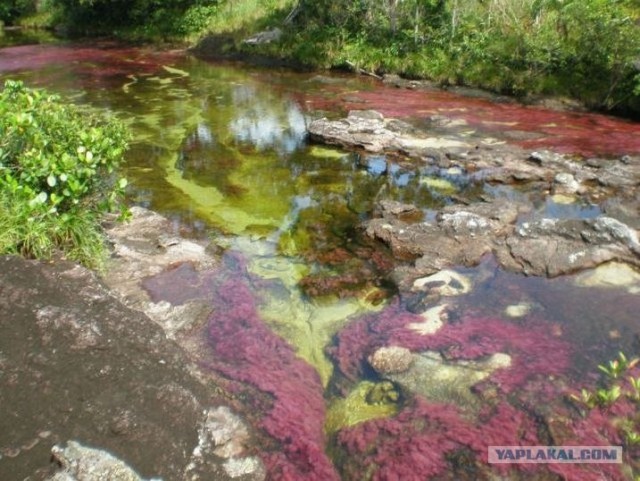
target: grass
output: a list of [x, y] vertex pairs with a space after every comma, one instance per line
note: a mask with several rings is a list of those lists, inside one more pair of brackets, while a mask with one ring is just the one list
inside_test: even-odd
[[57, 253], [64, 252], [65, 258], [79, 262], [88, 267], [101, 270], [106, 260], [107, 252], [103, 232], [94, 214], [79, 211], [64, 215], [52, 215], [43, 210], [35, 211], [22, 200], [5, 193], [0, 193], [0, 253], [20, 255], [29, 258], [50, 259]]
[[264, 28], [273, 27], [277, 25], [269, 25], [274, 18], [283, 20], [282, 13], [285, 15], [294, 8], [295, 0], [227, 0], [218, 7], [217, 15], [211, 18], [206, 29], [209, 33], [216, 34], [227, 34], [235, 32], [247, 32], [258, 31]]

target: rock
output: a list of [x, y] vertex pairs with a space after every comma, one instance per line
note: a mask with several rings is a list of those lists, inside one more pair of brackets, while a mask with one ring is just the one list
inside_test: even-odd
[[250, 45], [257, 45], [266, 44], [279, 41], [283, 34], [282, 30], [276, 27], [270, 30], [267, 30], [260, 32], [245, 40], [244, 39], [244, 43]]
[[405, 222], [401, 217], [401, 212], [410, 211], [410, 207], [401, 207], [395, 204], [380, 203], [380, 212], [383, 217], [365, 222], [363, 226], [368, 237], [382, 241], [390, 247], [394, 256], [400, 260], [414, 261], [412, 265], [402, 265], [396, 268], [392, 276], [402, 291], [412, 291], [416, 279], [434, 274], [453, 265], [472, 266], [478, 265], [484, 255], [496, 249], [506, 235], [512, 232], [518, 215], [519, 205], [513, 202], [503, 201], [467, 205], [448, 206], [436, 214], [436, 222]]
[[125, 463], [105, 451], [86, 447], [75, 441], [68, 441], [66, 448], [55, 446], [51, 450], [53, 459], [60, 465], [63, 470], [50, 477], [48, 481], [144, 481], [137, 473]]
[[465, 294], [471, 291], [471, 283], [468, 278], [454, 271], [448, 270], [442, 270], [436, 274], [415, 280], [413, 284], [414, 289], [419, 289], [432, 291], [441, 296], [456, 296]]
[[507, 269], [521, 271], [529, 275], [554, 277], [559, 275], [572, 273], [591, 268], [610, 261], [628, 262], [633, 265], [640, 265], [640, 255], [637, 233], [626, 225], [614, 219], [602, 216], [595, 219], [582, 220], [574, 219], [542, 219], [538, 221], [523, 224], [510, 236], [506, 239], [505, 248], [497, 251], [498, 261]]
[[569, 173], [563, 172], [557, 174], [554, 179], [553, 193], [556, 194], [569, 195], [577, 193], [580, 187], [580, 185], [573, 175]]
[[[107, 229], [107, 235], [113, 245], [114, 253], [103, 276], [106, 283], [128, 306], [143, 312], [159, 324], [170, 338], [177, 339], [181, 332], [185, 332], [205, 322], [210, 310], [208, 299], [210, 294], [210, 271], [219, 263], [207, 250], [205, 244], [181, 238], [177, 235], [171, 235], [172, 226], [168, 220], [156, 213], [140, 207], [132, 207], [130, 221]], [[180, 286], [173, 297], [172, 303], [155, 301], [153, 291], [176, 290], [176, 286]]]
[[375, 383], [370, 381], [360, 381], [346, 397], [334, 400], [329, 407], [326, 418], [325, 429], [327, 433], [332, 434], [344, 428], [354, 426], [360, 423], [374, 419], [389, 417], [397, 413], [398, 407], [399, 393], [395, 386], [388, 381], [384, 381]]
[[388, 347], [381, 347], [369, 357], [369, 362], [374, 369], [379, 373], [384, 375], [404, 372], [410, 368], [414, 360], [411, 351], [405, 348], [396, 346], [390, 346]]
[[408, 328], [413, 330], [422, 335], [428, 335], [436, 333], [444, 324], [448, 316], [446, 310], [449, 307], [447, 303], [430, 308], [420, 315], [424, 318], [424, 322], [412, 323], [407, 325]]
[[525, 316], [529, 314], [534, 306], [530, 303], [525, 302], [521, 302], [521, 303], [510, 305], [505, 308], [504, 312], [508, 317], [515, 318], [520, 318]]
[[378, 215], [384, 218], [396, 218], [401, 219], [422, 217], [422, 212], [416, 206], [392, 200], [383, 200], [378, 205]]
[[362, 111], [350, 111], [346, 119], [332, 121], [325, 118], [315, 120], [310, 124], [308, 129], [311, 139], [320, 142], [350, 148], [361, 148], [371, 152], [395, 151], [418, 157], [431, 149], [455, 149], [469, 150], [473, 145], [454, 137], [434, 137], [417, 131], [413, 126], [397, 119], [385, 119], [383, 115], [378, 112], [369, 110]]
[[[223, 465], [226, 460], [211, 452], [196, 479], [185, 474], [195, 448], [199, 445], [198, 435], [203, 423], [203, 414], [215, 399], [224, 399], [224, 391], [216, 384], [214, 374], [199, 371], [180, 347], [168, 339], [162, 329], [145, 315], [124, 305], [88, 270], [68, 262], [44, 263], [6, 256], [0, 258], [0, 403], [4, 414], [0, 419], [0, 479], [46, 479], [42, 474], [50, 472], [49, 458], [52, 447], [67, 440], [95, 447], [132, 467], [144, 478], [157, 476], [167, 480], [232, 479]], [[70, 442], [67, 449], [60, 448], [54, 452], [62, 463], [74, 469], [95, 455]], [[227, 432], [239, 434], [244, 444], [247, 436], [232, 423]], [[257, 471], [243, 480], [263, 479]], [[120, 479], [105, 476], [98, 479]]]

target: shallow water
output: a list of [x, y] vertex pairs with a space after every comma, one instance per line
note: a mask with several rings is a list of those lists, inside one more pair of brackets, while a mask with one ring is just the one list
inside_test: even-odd
[[[321, 391], [315, 393], [334, 407], [355, 382], [336, 371], [339, 356], [327, 353], [345, 327], [366, 314], [377, 315], [386, 304], [394, 304], [393, 290], [384, 279], [386, 258], [360, 236], [356, 225], [370, 216], [377, 199], [388, 197], [420, 206], [428, 217], [437, 209], [452, 202], [455, 195], [527, 199], [533, 207], [520, 221], [543, 217], [590, 218], [603, 212], [599, 205], [564, 204], [517, 187], [484, 185], [455, 172], [393, 163], [383, 156], [369, 156], [307, 144], [306, 125], [319, 115], [337, 117], [350, 108], [369, 108], [418, 121], [434, 113], [464, 120], [474, 132], [493, 136], [502, 141], [517, 138], [520, 145], [533, 149], [549, 148], [579, 154], [618, 155], [640, 153], [640, 124], [594, 114], [574, 114], [466, 98], [443, 92], [417, 92], [378, 85], [372, 80], [339, 75], [328, 77], [277, 70], [263, 70], [230, 63], [205, 63], [178, 52], [158, 52], [111, 43], [10, 46], [0, 50], [0, 79], [13, 78], [63, 94], [84, 107], [109, 111], [129, 124], [135, 136], [123, 169], [130, 182], [130, 202], [156, 210], [171, 219], [176, 233], [199, 238], [211, 237], [226, 250], [227, 259], [242, 258], [247, 267], [242, 275], [262, 320], [319, 374]], [[475, 269], [455, 269], [471, 279], [473, 290], [450, 301], [451, 319], [488, 318], [509, 322], [524, 330], [540, 322], [552, 337], [566, 343], [570, 362], [562, 381], [570, 384], [593, 378], [599, 364], [615, 356], [618, 351], [637, 352], [639, 296], [622, 288], [577, 288], [573, 276], [550, 280], [504, 273], [489, 259]], [[525, 304], [531, 311], [515, 321], [504, 314], [508, 306]], [[343, 465], [345, 454], [335, 444], [330, 450]], [[338, 285], [321, 281], [336, 275], [348, 280]], [[384, 408], [370, 417], [388, 416], [395, 410]], [[234, 277], [238, 267], [220, 275]]]

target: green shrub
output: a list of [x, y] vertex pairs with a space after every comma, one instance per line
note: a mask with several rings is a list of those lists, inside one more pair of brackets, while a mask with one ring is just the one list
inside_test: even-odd
[[114, 171], [120, 161], [127, 146], [128, 135], [123, 125], [115, 119], [106, 120], [80, 111], [77, 107], [63, 105], [58, 97], [41, 90], [28, 89], [21, 82], [7, 81], [0, 97], [0, 253], [19, 253], [30, 257], [48, 258], [57, 250], [62, 250], [67, 256], [90, 266], [99, 266], [105, 251], [98, 223], [102, 214], [112, 210], [118, 205], [126, 184], [126, 179], [116, 179]]

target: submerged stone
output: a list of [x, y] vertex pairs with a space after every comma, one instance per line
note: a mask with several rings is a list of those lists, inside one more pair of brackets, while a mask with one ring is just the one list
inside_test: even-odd
[[517, 304], [513, 304], [506, 307], [504, 311], [508, 317], [517, 318], [523, 317], [530, 313], [533, 307], [532, 303], [522, 302]]
[[399, 385], [407, 391], [421, 396], [430, 401], [456, 404], [461, 407], [473, 407], [477, 405], [479, 399], [470, 391], [474, 385], [487, 378], [497, 369], [506, 368], [511, 365], [511, 356], [501, 353], [496, 353], [483, 360], [465, 361], [447, 361], [438, 352], [426, 351], [427, 352], [410, 354], [412, 358], [409, 369], [392, 372], [382, 370], [377, 372], [383, 377]]
[[408, 328], [413, 330], [422, 335], [428, 335], [436, 333], [441, 328], [442, 328], [447, 317], [446, 309], [450, 306], [447, 304], [443, 304], [431, 308], [421, 314], [425, 321], [421, 322], [411, 323], [407, 325]]
[[346, 152], [337, 149], [324, 147], [315, 145], [309, 149], [309, 155], [320, 158], [327, 159], [341, 159], [348, 155]]
[[375, 353], [369, 357], [369, 363], [377, 372], [383, 375], [405, 372], [410, 368], [414, 361], [413, 355], [409, 349], [397, 346], [390, 346], [386, 347], [382, 347], [375, 351]]
[[428, 188], [433, 190], [440, 194], [446, 195], [450, 195], [455, 194], [458, 190], [457, 186], [452, 182], [448, 180], [436, 177], [424, 177], [420, 179], [420, 183]]
[[471, 281], [465, 276], [454, 271], [445, 269], [433, 275], [418, 279], [413, 282], [413, 287], [417, 289], [425, 289], [439, 294], [443, 296], [457, 296], [470, 292], [472, 287]]
[[575, 281], [576, 285], [584, 287], [624, 287], [631, 293], [635, 294], [640, 293], [640, 274], [638, 271], [627, 264], [616, 262], [611, 262], [602, 265], [590, 271], [582, 273], [576, 277]]

